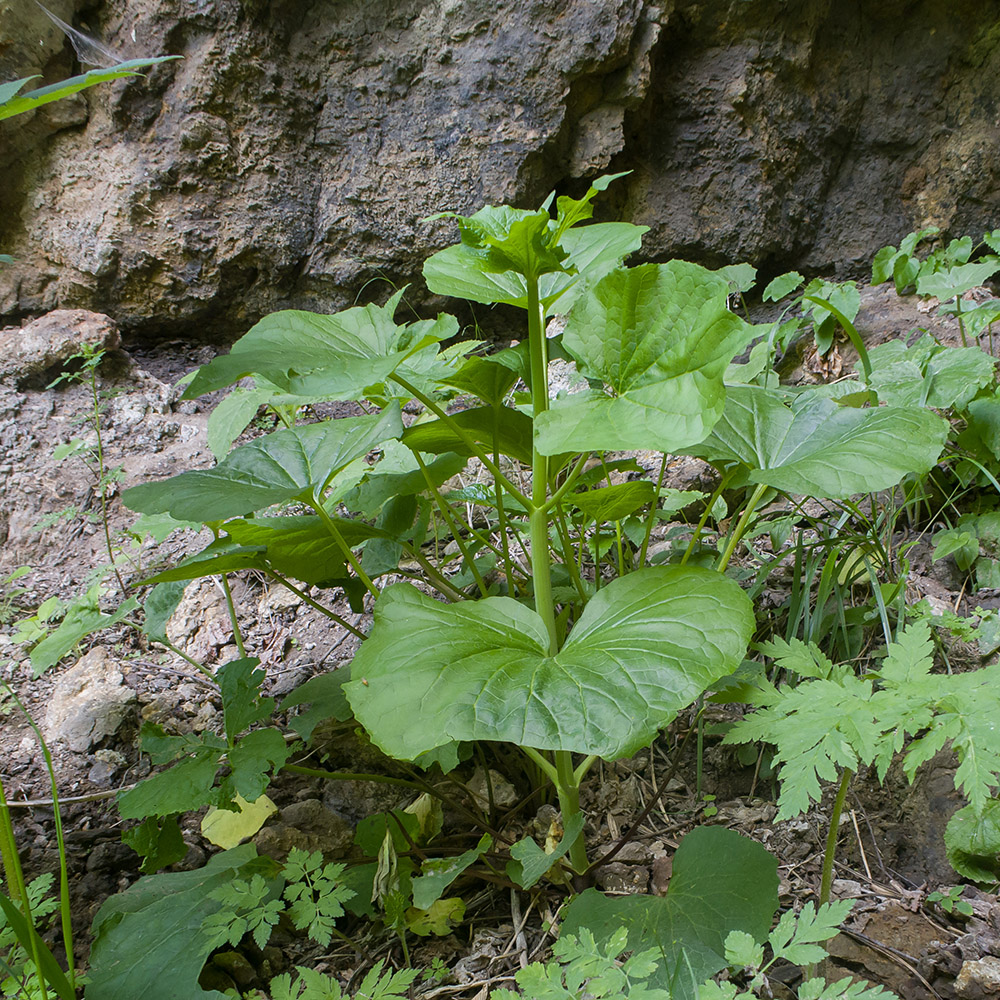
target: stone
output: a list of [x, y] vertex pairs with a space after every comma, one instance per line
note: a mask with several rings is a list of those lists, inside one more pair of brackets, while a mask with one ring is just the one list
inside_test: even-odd
[[[528, 4], [482, 0], [343, 0], [333, 8], [303, 0], [223, 0], [189, 9], [175, 0], [63, 0], [61, 17], [84, 9], [105, 43], [129, 56], [163, 52], [184, 56], [138, 77], [91, 89], [71, 104], [10, 120], [0, 152], [0, 248], [18, 261], [0, 269], [0, 318], [78, 306], [110, 311], [128, 334], [232, 339], [275, 308], [343, 309], [377, 273], [400, 283], [418, 278], [424, 257], [458, 237], [453, 221], [420, 222], [441, 209], [471, 212], [488, 203], [538, 204], [552, 189], [579, 195], [600, 172], [632, 170], [602, 198], [597, 213], [646, 224], [645, 260], [681, 255], [711, 265], [747, 260], [771, 274], [795, 267], [862, 275], [878, 248], [925, 224], [938, 224], [951, 236], [993, 229], [1000, 204], [1000, 146], [995, 111], [1000, 88], [997, 0], [863, 0], [846, 10], [828, 0], [804, 0], [778, 19], [769, 5], [715, 0], [573, 0]], [[67, 41], [34, 4], [0, 6], [0, 81], [41, 73], [54, 80], [75, 70]], [[415, 285], [409, 296], [435, 303]]]
[[990, 955], [977, 960], [964, 962], [956, 978], [954, 986], [956, 995], [967, 1000], [983, 1000], [1000, 996], [1000, 958]]
[[261, 829], [254, 839], [259, 852], [280, 861], [284, 861], [291, 850], [297, 848], [310, 852], [320, 850], [325, 858], [330, 859], [344, 856], [353, 842], [353, 827], [329, 809], [318, 799], [306, 799], [283, 808], [275, 819]]
[[95, 647], [57, 678], [51, 695], [43, 724], [46, 739], [51, 743], [62, 743], [75, 752], [84, 753], [97, 743], [116, 732], [136, 697], [135, 692], [124, 684], [122, 674], [105, 647]]
[[7, 381], [19, 384], [30, 377], [55, 368], [85, 348], [109, 351], [120, 347], [120, 336], [117, 326], [108, 316], [79, 309], [59, 309], [51, 312], [21, 327], [6, 327], [0, 331], [0, 382]]

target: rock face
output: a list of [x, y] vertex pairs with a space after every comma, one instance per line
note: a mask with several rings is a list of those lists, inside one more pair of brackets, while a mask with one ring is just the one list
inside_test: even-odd
[[[20, 261], [0, 270], [0, 316], [12, 322], [52, 308], [93, 308], [112, 315], [126, 334], [228, 339], [270, 310], [288, 306], [333, 310], [351, 303], [371, 278], [412, 281], [428, 253], [452, 240], [453, 223], [419, 221], [442, 208], [471, 212], [485, 202], [538, 203], [551, 188], [575, 192], [600, 171], [632, 169], [602, 210], [652, 227], [643, 253], [654, 260], [680, 254], [713, 265], [745, 259], [771, 272], [788, 266], [849, 273], [908, 230], [931, 222], [957, 234], [993, 228], [1000, 203], [1000, 0], [864, 0], [848, 6], [831, 0], [383, 0], [192, 0], [49, 0], [53, 12], [69, 22], [85, 7], [92, 33], [127, 57], [171, 52], [185, 59], [154, 68], [146, 79], [109, 84], [1, 125], [0, 247]], [[0, 6], [0, 82], [38, 72], [53, 81], [80, 70], [66, 41], [35, 4]]]

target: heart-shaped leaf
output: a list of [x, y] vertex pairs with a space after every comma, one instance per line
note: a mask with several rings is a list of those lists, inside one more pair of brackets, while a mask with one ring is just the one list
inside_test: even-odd
[[787, 493], [839, 499], [858, 493], [891, 488], [907, 474], [927, 472], [937, 461], [946, 440], [948, 423], [927, 409], [910, 407], [851, 408], [819, 396], [802, 399], [793, 411], [774, 394], [758, 387], [741, 386], [728, 388], [725, 413], [705, 442], [688, 451], [716, 464], [742, 467], [744, 481], [767, 484]]
[[333, 475], [387, 439], [399, 437], [403, 429], [398, 406], [391, 406], [381, 413], [363, 417], [338, 419], [276, 431], [236, 449], [213, 469], [189, 471], [161, 482], [145, 484], [126, 490], [122, 500], [131, 509], [144, 513], [168, 513], [177, 518], [209, 522], [242, 515], [295, 499], [310, 499], [320, 494]]
[[606, 450], [649, 449], [672, 452], [703, 440], [723, 411], [725, 395], [723, 379], [727, 365], [745, 344], [747, 325], [727, 309], [728, 282], [714, 273], [689, 262], [675, 261], [614, 270], [587, 291], [570, 311], [562, 345], [575, 359], [582, 375], [606, 383], [607, 393], [584, 392], [556, 401], [548, 412], [540, 414], [535, 420], [535, 445], [544, 454]]
[[599, 944], [609, 941], [614, 933], [624, 927], [628, 934], [626, 950], [640, 951], [652, 945], [660, 947], [664, 960], [648, 984], [670, 989], [673, 1000], [698, 1000], [698, 985], [726, 966], [725, 941], [730, 931], [742, 931], [762, 943], [767, 937], [778, 902], [777, 861], [761, 845], [722, 827], [699, 827], [684, 837], [673, 859], [672, 875], [667, 896], [660, 898], [642, 895], [609, 898], [590, 888], [569, 904], [561, 928], [561, 935], [578, 934], [587, 927]]
[[560, 653], [548, 655], [548, 632], [538, 614], [505, 596], [445, 606], [405, 583], [386, 588], [376, 604], [374, 628], [352, 663], [352, 680], [344, 688], [356, 716], [377, 744], [392, 757], [410, 760], [449, 741], [494, 740], [543, 749], [569, 750], [612, 759], [634, 753], [717, 679], [733, 671], [740, 663], [754, 624], [750, 602], [738, 585], [719, 574], [698, 568], [667, 567], [642, 570], [612, 582], [590, 601]]

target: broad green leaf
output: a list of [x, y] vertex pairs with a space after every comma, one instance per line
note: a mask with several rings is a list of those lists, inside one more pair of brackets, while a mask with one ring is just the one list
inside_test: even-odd
[[192, 398], [229, 385], [248, 375], [258, 375], [286, 392], [301, 396], [320, 396], [345, 400], [363, 398], [368, 387], [382, 382], [415, 350], [422, 350], [458, 333], [457, 320], [443, 316], [433, 323], [423, 322], [409, 326], [398, 326], [392, 318], [402, 295], [400, 291], [383, 307], [372, 305], [351, 308], [330, 316], [296, 310], [284, 310], [265, 317], [233, 345], [229, 354], [217, 357], [197, 371], [185, 391], [184, 398]]
[[29, 656], [35, 677], [39, 676], [46, 670], [53, 666], [76, 647], [79, 642], [88, 635], [112, 626], [125, 619], [140, 605], [136, 598], [129, 598], [111, 614], [104, 614], [99, 607], [100, 589], [96, 586], [85, 594], [71, 602], [60, 625], [33, 648]]
[[412, 895], [414, 906], [419, 909], [426, 910], [441, 897], [443, 893], [464, 871], [478, 860], [492, 845], [492, 837], [488, 834], [483, 834], [477, 846], [455, 857], [425, 860], [421, 866], [421, 875], [412, 879]]
[[406, 928], [419, 936], [425, 937], [431, 934], [442, 937], [449, 935], [464, 919], [466, 907], [464, 900], [457, 897], [436, 900], [427, 910], [421, 910], [415, 907], [407, 908], [405, 915]]
[[654, 499], [656, 489], [652, 482], [645, 480], [638, 480], [604, 487], [581, 493], [575, 493], [566, 498], [566, 502], [572, 504], [599, 524], [611, 521], [619, 521], [645, 506]]
[[517, 380], [517, 374], [505, 365], [476, 355], [468, 358], [460, 369], [442, 380], [443, 384], [456, 388], [463, 392], [477, 397], [488, 406], [495, 407], [501, 406], [505, 397]]
[[[409, 497], [428, 491], [427, 478], [417, 462], [412, 450], [401, 442], [391, 441], [383, 445], [384, 457], [370, 470], [366, 480], [344, 496], [342, 501], [347, 509], [368, 518], [376, 517], [384, 504], [392, 498]], [[424, 456], [427, 474], [437, 488], [462, 471], [468, 462], [465, 457], [447, 452], [437, 458], [429, 460]]]
[[1000, 878], [1000, 799], [991, 799], [980, 812], [970, 806], [963, 807], [953, 815], [946, 828], [944, 836], [948, 861], [959, 874], [975, 881], [990, 883]]
[[545, 851], [530, 834], [511, 846], [511, 860], [506, 867], [507, 876], [523, 889], [530, 889], [563, 857], [567, 854], [582, 831], [584, 824], [584, 817], [579, 813], [566, 821], [561, 839], [557, 847], [550, 852]]
[[[549, 307], [558, 302], [560, 312], [566, 310], [588, 281], [593, 282], [641, 245], [641, 236], [648, 229], [625, 223], [598, 223], [566, 231], [559, 241], [568, 255], [562, 263], [566, 271], [543, 274], [539, 281], [539, 292], [542, 303]], [[493, 273], [482, 269], [475, 253], [463, 244], [457, 244], [435, 254], [425, 262], [423, 273], [429, 289], [438, 294], [453, 296], [487, 304], [502, 303], [527, 308], [527, 292], [524, 278], [516, 272]]]
[[992, 382], [996, 361], [977, 347], [956, 348], [941, 346], [927, 333], [909, 347], [901, 341], [895, 340], [873, 347], [869, 354], [872, 371], [868, 384], [877, 391], [880, 401], [896, 406], [929, 406], [941, 409], [965, 406], [978, 390]]
[[265, 678], [265, 671], [259, 668], [259, 660], [254, 656], [230, 661], [218, 668], [217, 677], [222, 697], [225, 733], [230, 744], [234, 743], [239, 735], [254, 723], [270, 716], [274, 710], [274, 699], [260, 699], [260, 688]]
[[764, 290], [762, 297], [764, 301], [777, 301], [789, 294], [801, 286], [805, 278], [798, 272], [792, 271], [778, 276], [771, 281]]
[[211, 843], [225, 850], [234, 848], [247, 838], [255, 835], [269, 818], [277, 812], [277, 806], [265, 795], [250, 803], [238, 794], [233, 802], [238, 808], [237, 812], [211, 807], [202, 820], [200, 827], [202, 835]]
[[604, 450], [651, 449], [671, 452], [702, 440], [722, 413], [725, 395], [723, 380], [726, 367], [746, 341], [746, 324], [727, 309], [728, 285], [722, 278], [692, 263], [676, 261], [614, 270], [586, 292], [569, 313], [562, 346], [575, 357], [581, 374], [606, 384], [606, 392], [583, 392], [558, 400], [535, 420], [535, 444], [543, 454]]
[[119, 810], [123, 819], [144, 819], [150, 816], [165, 816], [170, 814], [187, 812], [217, 801], [218, 795], [214, 787], [215, 776], [220, 766], [224, 747], [215, 747], [199, 744], [187, 758], [165, 771], [154, 774], [133, 787], [120, 793], [118, 799]]
[[202, 991], [197, 980], [212, 949], [211, 940], [200, 931], [206, 917], [219, 911], [223, 905], [210, 894], [214, 891], [254, 872], [268, 872], [272, 864], [265, 859], [257, 860], [254, 845], [246, 845], [212, 856], [203, 869], [144, 877], [125, 891], [108, 899], [99, 910], [93, 925], [94, 941], [91, 952], [85, 1000], [122, 1000], [128, 996], [148, 1000], [226, 1000], [219, 991]]
[[33, 110], [43, 105], [69, 96], [102, 82], [139, 75], [139, 70], [182, 57], [176, 56], [166, 56], [154, 58], [129, 60], [109, 68], [101, 68], [19, 95], [20, 87], [35, 77], [31, 77], [5, 84], [0, 89], [0, 120]]
[[314, 676], [291, 692], [282, 702], [282, 711], [305, 704], [311, 706], [306, 711], [290, 717], [288, 725], [304, 740], [308, 740], [320, 722], [332, 718], [338, 721], [348, 721], [353, 715], [343, 690], [343, 684], [350, 678], [350, 669], [347, 667]]
[[143, 605], [145, 614], [142, 630], [149, 638], [155, 641], [167, 639], [166, 626], [176, 610], [183, 596], [186, 586], [185, 580], [176, 582], [160, 583], [151, 590]]
[[[272, 568], [283, 576], [314, 585], [328, 585], [346, 576], [345, 555], [322, 519], [312, 515], [227, 520], [223, 528], [228, 535], [244, 546], [258, 550], [261, 563]], [[353, 549], [370, 539], [384, 536], [384, 531], [358, 520], [331, 518], [349, 548]]]
[[576, 934], [588, 927], [601, 945], [623, 926], [628, 931], [627, 949], [638, 951], [656, 942], [664, 960], [652, 977], [649, 985], [671, 988], [674, 1000], [696, 1000], [698, 984], [726, 966], [725, 943], [730, 931], [743, 931], [761, 943], [766, 939], [778, 901], [777, 861], [762, 846], [721, 827], [698, 827], [683, 839], [673, 859], [673, 873], [666, 897], [634, 896], [607, 898], [591, 888], [573, 900], [567, 908], [560, 934]]
[[755, 387], [741, 386], [728, 389], [725, 412], [707, 440], [687, 451], [716, 464], [741, 466], [748, 481], [766, 484], [788, 493], [838, 499], [857, 493], [888, 489], [909, 473], [925, 473], [935, 465], [946, 441], [948, 423], [923, 408], [882, 407], [867, 409], [847, 408], [821, 396], [802, 399], [794, 413], [774, 393]]
[[[414, 425], [406, 429], [402, 436], [403, 443], [415, 451], [437, 454], [452, 452], [462, 455], [472, 455], [471, 451], [451, 425], [456, 425], [491, 454], [496, 450], [527, 465], [532, 462], [532, 419], [517, 410], [502, 407], [498, 410], [485, 406], [461, 411], [450, 416], [451, 424], [439, 419]], [[494, 437], [494, 427], [499, 431]]]
[[236, 544], [227, 537], [212, 542], [204, 549], [185, 558], [174, 567], [160, 572], [141, 582], [161, 585], [182, 583], [208, 576], [218, 575], [246, 569], [265, 571], [267, 567], [264, 557], [264, 547], [259, 545], [250, 547]]
[[1000, 259], [993, 256], [976, 263], [963, 265], [921, 276], [917, 282], [917, 294], [923, 296], [934, 296], [943, 302], [965, 293], [972, 288], [980, 286], [1000, 269]]
[[356, 717], [389, 756], [409, 760], [448, 741], [494, 740], [545, 749], [570, 750], [612, 759], [635, 752], [718, 678], [735, 670], [741, 660], [754, 622], [750, 602], [738, 585], [716, 573], [696, 568], [667, 567], [642, 570], [612, 582], [590, 601], [559, 654], [548, 655], [549, 635], [539, 615], [505, 596], [449, 605], [436, 602], [405, 583], [386, 588], [376, 604], [374, 628], [352, 663], [353, 679], [344, 688]]
[[123, 492], [123, 501], [131, 509], [144, 513], [168, 512], [174, 517], [205, 522], [235, 517], [295, 499], [307, 500], [319, 495], [333, 475], [387, 439], [399, 437], [403, 429], [398, 406], [369, 416], [331, 420], [315, 424], [279, 430], [236, 449], [212, 470], [188, 471], [164, 481], [137, 486]]

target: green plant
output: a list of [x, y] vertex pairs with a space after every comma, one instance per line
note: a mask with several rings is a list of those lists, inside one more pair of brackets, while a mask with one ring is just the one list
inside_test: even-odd
[[946, 914], [959, 913], [966, 916], [971, 916], [974, 911], [970, 902], [962, 898], [964, 886], [953, 886], [929, 893], [927, 897], [927, 903], [937, 903]]
[[[945, 834], [951, 860], [957, 860], [956, 851], [988, 855], [997, 801], [989, 797], [1000, 781], [1000, 738], [995, 729], [1000, 713], [1000, 699], [997, 695], [1000, 668], [993, 666], [961, 674], [933, 674], [933, 645], [926, 620], [902, 628], [877, 669], [859, 678], [850, 665], [835, 665], [813, 644], [775, 639], [758, 647], [789, 679], [780, 686], [759, 675], [750, 701], [757, 709], [733, 726], [724, 740], [729, 743], [762, 740], [776, 745], [781, 787], [778, 820], [799, 815], [821, 798], [821, 781], [839, 781], [830, 819], [819, 902], [828, 902], [839, 821], [851, 777], [861, 765], [874, 765], [881, 782], [896, 754], [903, 752], [903, 771], [911, 781], [919, 767], [949, 743], [960, 761], [954, 780], [970, 803], [956, 814]], [[969, 850], [969, 838], [978, 838], [976, 851]], [[1000, 850], [1000, 836], [992, 842], [994, 851]]]
[[[734, 276], [679, 261], [628, 268], [621, 260], [640, 245], [641, 228], [619, 223], [589, 224], [593, 200], [614, 178], [605, 177], [579, 199], [551, 199], [535, 212], [493, 206], [457, 220], [462, 241], [430, 257], [424, 271], [431, 291], [524, 310], [527, 336], [519, 346], [482, 357], [472, 342], [440, 346], [459, 331], [451, 316], [397, 324], [398, 292], [385, 306], [365, 305], [329, 316], [287, 310], [262, 319], [232, 350], [192, 374], [184, 394], [192, 397], [253, 377], [255, 388], [234, 390], [213, 420], [217, 466], [128, 489], [123, 500], [146, 518], [208, 526], [213, 543], [152, 579], [144, 628], [158, 641], [188, 579], [221, 576], [242, 658], [218, 669], [227, 734], [176, 738], [147, 726], [142, 739], [156, 762], [174, 765], [121, 796], [123, 815], [144, 821], [130, 836], [154, 869], [178, 844], [176, 813], [208, 804], [238, 812], [256, 803], [279, 767], [334, 779], [359, 777], [288, 764], [290, 748], [268, 720], [274, 705], [260, 697], [261, 674], [244, 645], [226, 576], [250, 568], [284, 584], [364, 639], [349, 672], [314, 678], [281, 707], [310, 706], [292, 725], [307, 740], [321, 719], [356, 720], [386, 754], [414, 765], [409, 777], [388, 779], [442, 797], [435, 776], [451, 771], [484, 740], [520, 752], [525, 774], [552, 785], [562, 813], [562, 841], [547, 853], [529, 837], [511, 847], [505, 875], [520, 887], [589, 876], [579, 787], [596, 760], [629, 756], [739, 667], [755, 625], [751, 602], [736, 581], [735, 556], [753, 537], [760, 510], [780, 494], [842, 504], [841, 524], [857, 519], [856, 539], [833, 538], [820, 562], [824, 606], [837, 580], [890, 565], [891, 522], [863, 516], [851, 495], [885, 490], [935, 467], [950, 429], [922, 397], [875, 407], [869, 387], [832, 398], [820, 388], [792, 394], [779, 387], [758, 352], [755, 376], [730, 362], [759, 333], [727, 309]], [[776, 905], [772, 858], [732, 833], [704, 830], [687, 837], [676, 861], [689, 886], [662, 899], [609, 900], [588, 889], [567, 910], [567, 932], [590, 930], [602, 949], [627, 924], [633, 951], [652, 935], [674, 941], [651, 987], [693, 997], [699, 983], [725, 965], [724, 936], [737, 929], [763, 941]], [[433, 835], [399, 811], [361, 823], [356, 840], [369, 860], [343, 874], [354, 895], [345, 905], [376, 916], [406, 944], [406, 933], [445, 933], [465, 909], [459, 897], [441, 898], [452, 882], [477, 863], [498, 876], [492, 831], [457, 858], [412, 860]], [[668, 454], [702, 455], [720, 472], [720, 487], [707, 499], [661, 488]], [[649, 566], [653, 526], [700, 498], [705, 512], [686, 542]], [[130, 912], [98, 934], [94, 1000], [109, 995], [109, 946], [124, 947], [146, 915]], [[262, 935], [276, 911], [264, 871], [229, 867]], [[804, 301], [818, 324], [850, 324], [849, 291], [815, 286]], [[338, 590], [375, 614], [367, 636], [324, 607], [322, 593]], [[373, 412], [347, 419], [299, 424], [317, 401], [360, 400]], [[607, 453], [634, 449], [661, 452], [659, 483], [623, 480], [637, 466]], [[271, 406], [282, 426], [224, 454], [261, 405]], [[557, 357], [573, 363], [586, 389], [552, 394], [548, 362]], [[883, 624], [901, 586], [874, 587]], [[425, 412], [405, 427], [400, 406], [416, 402]], [[546, 319], [565, 313], [564, 332], [546, 337]], [[408, 576], [418, 583], [380, 584], [387, 574]], [[714, 546], [704, 542], [710, 518], [719, 530]], [[457, 394], [475, 405], [452, 409]], [[464, 486], [445, 485], [464, 470]]]
[[0, 84], [0, 120], [31, 111], [48, 103], [65, 98], [99, 83], [139, 75], [139, 70], [181, 57], [175, 56], [162, 57], [130, 60], [108, 68], [98, 68], [81, 75], [24, 93], [20, 93], [26, 84], [39, 77], [34, 76]]
[[[821, 904], [818, 909], [809, 902], [797, 913], [791, 910], [786, 911], [768, 935], [767, 944], [772, 955], [766, 962], [764, 947], [747, 934], [735, 930], [726, 938], [725, 953], [731, 972], [751, 976], [746, 988], [740, 988], [732, 982], [708, 982], [701, 988], [701, 1000], [736, 1000], [741, 997], [771, 996], [766, 974], [776, 962], [783, 961], [798, 965], [813, 966], [827, 956], [821, 944], [837, 935], [840, 925], [852, 908], [852, 900]], [[886, 1000], [896, 996], [881, 987], [845, 978], [831, 984], [814, 976], [801, 984], [796, 995], [802, 1000]]]

